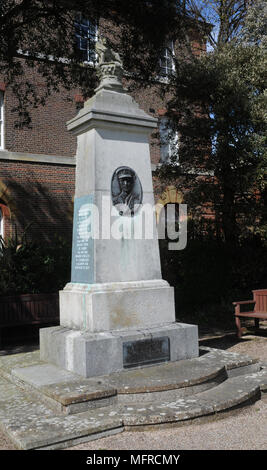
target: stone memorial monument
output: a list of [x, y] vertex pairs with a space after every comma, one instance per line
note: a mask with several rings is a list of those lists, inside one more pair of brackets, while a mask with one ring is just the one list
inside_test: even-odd
[[41, 329], [40, 334], [40, 353], [41, 359], [86, 377], [104, 375], [127, 368], [152, 364], [164, 361], [176, 361], [198, 356], [198, 335], [197, 326], [175, 322], [174, 298], [173, 288], [162, 279], [155, 216], [151, 221], [153, 236], [146, 236], [142, 227], [144, 218], [143, 207], [154, 207], [154, 201], [149, 146], [149, 136], [152, 130], [157, 127], [157, 120], [143, 112], [122, 85], [123, 68], [118, 54], [110, 50], [102, 40], [98, 44], [100, 83], [93, 97], [88, 100], [75, 118], [68, 122], [68, 129], [78, 136], [74, 210], [71, 282], [60, 292], [60, 326]]

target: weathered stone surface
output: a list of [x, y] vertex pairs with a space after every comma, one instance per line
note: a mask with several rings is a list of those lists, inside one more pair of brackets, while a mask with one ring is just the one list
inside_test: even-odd
[[176, 401], [168, 403], [151, 403], [143, 406], [141, 405], [135, 405], [125, 406], [121, 412], [124, 425], [127, 426], [135, 426], [159, 424], [172, 422], [176, 422], [207, 415], [213, 413], [213, 408], [208, 404], [200, 404], [196, 398], [189, 398], [185, 400], [180, 398]]
[[198, 331], [197, 326], [180, 323], [169, 323], [145, 328], [105, 331], [97, 333], [84, 332], [77, 330], [65, 328], [61, 326], [42, 329], [40, 332], [40, 339], [41, 359], [78, 374], [84, 377], [89, 377], [100, 376], [124, 370], [123, 361], [123, 344], [127, 342], [148, 339], [156, 339], [163, 336], [168, 336], [170, 345], [170, 361], [174, 362], [198, 356]]
[[10, 355], [0, 356], [0, 371], [1, 375], [4, 371], [8, 373], [13, 369], [17, 367], [24, 367], [33, 365], [38, 364], [38, 365], [43, 361], [40, 361], [40, 350], [36, 350], [31, 352], [14, 354]]
[[[140, 426], [187, 421], [198, 417], [210, 415], [240, 406], [260, 397], [260, 392], [267, 389], [267, 367], [263, 363], [259, 372], [243, 374], [242, 368], [247, 367], [255, 362], [251, 358], [238, 354], [230, 354], [224, 351], [210, 349], [199, 358], [143, 368], [91, 379], [86, 379], [57, 368], [49, 368], [40, 361], [38, 366], [38, 352], [32, 354], [1, 357], [0, 364], [0, 410], [0, 424], [17, 447], [22, 449], [63, 448], [82, 441], [94, 439], [121, 431], [126, 427]], [[226, 370], [233, 367], [244, 375], [227, 378]], [[98, 403], [102, 401], [103, 407], [84, 410], [86, 403]], [[56, 411], [50, 405], [50, 400], [60, 403], [63, 412]], [[107, 399], [116, 398], [115, 391], [124, 401], [114, 401], [111, 406]], [[72, 414], [65, 415], [67, 407], [77, 407]], [[26, 387], [32, 387], [38, 394], [33, 393]], [[190, 395], [180, 396], [185, 391], [189, 391]], [[9, 380], [19, 380], [20, 386]]]
[[[153, 206], [154, 202], [149, 149], [149, 134], [157, 124], [157, 120], [143, 112], [130, 96], [125, 93], [116, 92], [108, 90], [100, 90], [87, 102], [85, 107], [68, 124], [68, 129], [78, 135], [76, 177], [75, 200], [85, 197], [92, 198], [99, 211], [99, 220], [103, 220], [104, 207], [103, 198], [111, 197], [111, 183], [114, 172], [117, 168], [126, 165], [133, 169], [140, 179], [144, 195], [143, 203]], [[155, 218], [153, 224], [154, 229], [152, 237], [139, 239], [129, 238], [127, 230], [123, 225], [122, 239], [103, 236], [95, 237], [93, 245], [94, 259], [86, 279], [84, 275], [80, 279], [78, 273], [73, 277], [71, 281], [85, 283], [90, 287], [92, 283], [106, 283], [147, 280], [161, 280], [161, 274]], [[142, 214], [135, 214], [135, 223], [142, 224]], [[62, 309], [64, 317], [66, 305], [62, 299]], [[110, 216], [111, 207], [106, 210]], [[119, 213], [117, 217], [113, 216], [112, 221], [117, 220]], [[63, 300], [65, 288], [62, 293]]]
[[[110, 387], [107, 381], [96, 379], [84, 379], [75, 374], [50, 364], [41, 364], [32, 366], [17, 368], [11, 370], [12, 379], [19, 384], [28, 388], [32, 387], [44, 396], [42, 398], [48, 397], [62, 405], [59, 409], [66, 413], [76, 413], [88, 408], [94, 408], [111, 404], [110, 398], [117, 395], [116, 389]], [[74, 406], [72, 405], [83, 404], [83, 406]]]
[[34, 387], [39, 388], [45, 385], [64, 382], [68, 381], [79, 380], [79, 376], [68, 371], [55, 366], [51, 364], [46, 363], [33, 365], [26, 367], [16, 367], [11, 370], [12, 375], [16, 378], [25, 382]]
[[[122, 282], [118, 283], [114, 282], [99, 284], [87, 284], [69, 283], [60, 294], [60, 323], [62, 327], [73, 328], [83, 331], [99, 333], [104, 331], [154, 327], [165, 323], [168, 324], [175, 322], [174, 299], [174, 294], [173, 289], [165, 280], [152, 280], [154, 281]], [[110, 265], [109, 269], [114, 272], [114, 269]]]
[[93, 380], [89, 383], [85, 381], [80, 380], [80, 381], [71, 382], [67, 382], [51, 386], [42, 387], [42, 392], [45, 394], [58, 401], [65, 406], [76, 403], [92, 401], [98, 400], [109, 397], [118, 395], [116, 389], [112, 389], [107, 385]]
[[236, 353], [217, 349], [203, 346], [199, 348], [201, 352], [206, 353], [199, 359], [205, 361], [205, 362], [209, 361], [212, 363], [216, 362], [218, 364], [225, 365], [228, 370], [234, 369], [238, 367], [248, 366], [249, 365], [258, 362], [257, 359], [253, 359], [246, 355]]
[[14, 385], [0, 378], [1, 401], [0, 402], [0, 421], [7, 433], [19, 448], [26, 449], [32, 449], [40, 447], [44, 447], [50, 444], [62, 442], [75, 439], [104, 431], [121, 427], [122, 423], [121, 419], [117, 418], [106, 413], [100, 418], [94, 410], [87, 413], [81, 413], [78, 415], [55, 415], [53, 411], [47, 406], [41, 403], [34, 401], [31, 396]]
[[136, 394], [160, 391], [183, 388], [188, 388], [209, 381], [221, 374], [225, 375], [225, 367], [220, 365], [213, 364], [213, 365], [206, 364], [198, 358], [194, 359], [180, 361], [173, 363], [169, 363], [143, 368], [139, 368], [132, 370], [125, 371], [115, 374], [109, 375], [109, 383], [117, 389], [119, 394]]

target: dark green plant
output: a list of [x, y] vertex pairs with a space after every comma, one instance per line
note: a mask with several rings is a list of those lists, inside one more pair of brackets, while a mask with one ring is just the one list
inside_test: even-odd
[[232, 302], [238, 300], [246, 300], [252, 298], [252, 289], [267, 288], [267, 247], [258, 236], [252, 236], [242, 240], [238, 243], [229, 244], [217, 239], [209, 234], [197, 233], [196, 227], [193, 238], [189, 232], [187, 248], [180, 251], [169, 251], [167, 240], [160, 240], [160, 248], [163, 278], [167, 280], [175, 289], [176, 309], [177, 320], [213, 325], [224, 322], [233, 323], [233, 307]]
[[64, 287], [70, 277], [71, 247], [62, 237], [55, 235], [53, 242], [47, 245], [38, 243], [27, 238], [27, 229], [20, 237], [15, 230], [15, 236], [4, 241], [2, 237], [0, 240], [0, 295], [10, 295], [30, 293], [43, 293], [56, 292]]

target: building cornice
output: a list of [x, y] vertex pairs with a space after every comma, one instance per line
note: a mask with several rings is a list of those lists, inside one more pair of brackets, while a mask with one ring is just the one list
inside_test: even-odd
[[43, 163], [55, 165], [61, 165], [76, 166], [76, 158], [72, 156], [63, 156], [53, 155], [37, 154], [18, 152], [13, 152], [6, 150], [0, 150], [0, 160], [19, 161], [24, 162], [39, 163]]

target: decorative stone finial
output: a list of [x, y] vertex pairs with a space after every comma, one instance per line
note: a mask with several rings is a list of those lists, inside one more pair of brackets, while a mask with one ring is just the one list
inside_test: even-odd
[[118, 53], [113, 50], [108, 46], [106, 38], [100, 37], [96, 44], [96, 51], [99, 57], [99, 63], [98, 74], [100, 78], [100, 84], [96, 90], [96, 92], [102, 89], [107, 89], [116, 91], [125, 92], [122, 83], [123, 69], [122, 62]]

